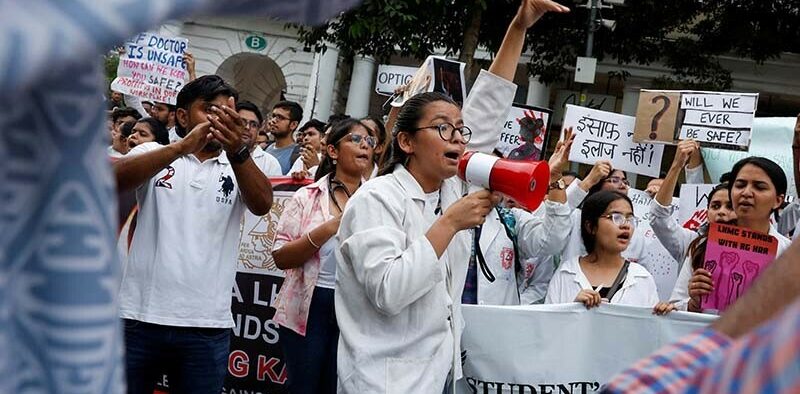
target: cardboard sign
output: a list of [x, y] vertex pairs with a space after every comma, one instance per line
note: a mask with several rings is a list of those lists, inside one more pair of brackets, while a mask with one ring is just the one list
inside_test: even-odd
[[[643, 191], [631, 188], [628, 192], [628, 197], [632, 200], [634, 214], [639, 220], [639, 224], [635, 230], [635, 236], [642, 236], [645, 240], [646, 256], [638, 262], [652, 275], [657, 287], [657, 291], [661, 300], [668, 300], [677, 280], [680, 266], [657, 238], [650, 225], [650, 209], [653, 199], [650, 195]], [[671, 205], [676, 209], [679, 204], [679, 199], [673, 198]], [[673, 213], [678, 210], [673, 208]]]
[[184, 56], [185, 51], [188, 45], [188, 40], [184, 38], [165, 37], [154, 33], [140, 33], [130, 41], [125, 43], [125, 53], [121, 55], [116, 77], [111, 85], [110, 89], [152, 101], [175, 104], [177, 95], [188, 78]]
[[750, 230], [745, 228], [714, 223], [710, 227], [709, 236], [704, 261], [704, 268], [711, 273], [714, 285], [714, 291], [707, 296], [702, 297], [701, 304], [702, 309], [721, 313], [741, 296], [754, 280], [777, 255], [778, 241], [771, 235]]
[[392, 95], [396, 89], [409, 83], [417, 70], [417, 68], [412, 67], [389, 65], [379, 65], [376, 78], [375, 89], [378, 94], [387, 95]]
[[461, 106], [466, 96], [466, 85], [464, 81], [464, 73], [465, 63], [454, 61], [439, 57], [429, 56], [417, 70], [410, 82], [409, 89], [399, 96], [392, 102], [392, 106], [399, 107], [403, 105], [407, 99], [417, 94], [424, 92], [440, 92], [450, 97]]
[[636, 142], [653, 141], [665, 143], [674, 143], [683, 139], [695, 139], [704, 146], [735, 150], [746, 150], [750, 143], [750, 136], [758, 99], [758, 93], [732, 93], [710, 92], [641, 90], [636, 114], [637, 120], [634, 138]]
[[[795, 185], [792, 160], [792, 148], [793, 132], [796, 121], [795, 117], [785, 117], [781, 118], [754, 118], [752, 137], [748, 152], [735, 151], [718, 149], [701, 148], [701, 152], [704, 159], [704, 164], [708, 171], [712, 181], [716, 182], [722, 174], [729, 172], [735, 163], [739, 160], [749, 156], [762, 156], [774, 161], [785, 171], [789, 185]], [[787, 193], [795, 197], [796, 192], [794, 187], [789, 187]]]
[[539, 161], [544, 160], [545, 144], [548, 139], [552, 115], [552, 110], [514, 103], [502, 127], [502, 131], [496, 149], [503, 157], [515, 160], [528, 160]]
[[716, 184], [682, 184], [680, 191], [680, 203], [677, 218], [680, 226], [695, 231], [707, 222], [707, 209], [710, 197], [710, 193]]
[[681, 95], [680, 92], [670, 91], [658, 91], [642, 90], [639, 96], [639, 100], [636, 113], [636, 121], [634, 135], [634, 141], [655, 141], [667, 143], [673, 143], [677, 126]]
[[635, 143], [632, 138], [635, 121], [634, 117], [572, 105], [567, 105], [563, 128], [572, 127], [576, 136], [569, 155], [569, 161], [588, 164], [593, 164], [599, 160], [610, 160], [613, 168], [658, 178], [660, 171], [664, 145], [649, 143]]

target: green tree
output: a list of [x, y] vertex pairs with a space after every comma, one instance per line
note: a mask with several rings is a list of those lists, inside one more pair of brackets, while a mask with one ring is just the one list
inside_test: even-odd
[[[620, 64], [662, 62], [673, 72], [656, 79], [656, 83], [666, 87], [685, 88], [728, 89], [732, 82], [730, 72], [722, 67], [717, 59], [719, 55], [731, 54], [761, 62], [778, 57], [783, 51], [800, 52], [800, 3], [794, 0], [628, 0], [627, 5], [601, 10], [600, 16], [617, 21], [616, 30], [598, 29], [595, 34], [594, 56], [600, 59], [613, 58]], [[334, 44], [346, 55], [357, 54], [371, 55], [384, 62], [392, 55], [410, 56], [421, 60], [438, 48], [471, 66], [476, 48], [482, 45], [494, 52], [499, 46], [508, 23], [519, 5], [518, 0], [365, 0], [361, 5], [324, 25], [312, 28], [300, 27], [301, 39], [308, 48], [320, 49], [328, 42]], [[588, 14], [588, 10], [576, 7], [586, 1], [569, 0], [561, 2], [573, 10], [569, 15], [546, 15], [529, 33], [527, 49], [533, 54], [528, 63], [529, 72], [546, 83], [572, 78], [567, 68], [575, 64], [575, 57], [584, 55]]]

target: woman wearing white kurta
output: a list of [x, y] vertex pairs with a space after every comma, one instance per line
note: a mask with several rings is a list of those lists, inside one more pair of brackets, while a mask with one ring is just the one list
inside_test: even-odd
[[[441, 94], [424, 93], [409, 99], [399, 113], [395, 127], [392, 158], [387, 166], [391, 173], [367, 182], [353, 198], [344, 213], [338, 236], [336, 310], [341, 332], [338, 363], [339, 391], [349, 393], [439, 393], [444, 389], [448, 374], [460, 379], [460, 340], [463, 324], [459, 303], [471, 247], [471, 231], [463, 231], [481, 223], [497, 199], [485, 190], [462, 197], [468, 188], [456, 176], [458, 160], [466, 148], [490, 153], [496, 144], [500, 128], [512, 102], [516, 86], [508, 80], [516, 66], [527, 28], [547, 11], [567, 11], [564, 7], [547, 0], [526, 0], [511, 25], [489, 73], [482, 71], [464, 104], [463, 114], [453, 102]], [[474, 138], [469, 138], [470, 131], [463, 124], [473, 129]]]
[[564, 261], [550, 282], [545, 303], [558, 303], [581, 302], [588, 308], [598, 306], [603, 298], [616, 304], [652, 307], [659, 301], [653, 277], [640, 265], [623, 258], [622, 253], [630, 242], [637, 220], [633, 215], [633, 208], [630, 199], [625, 195], [616, 191], [599, 191], [586, 198], [581, 215], [581, 237], [588, 254]]

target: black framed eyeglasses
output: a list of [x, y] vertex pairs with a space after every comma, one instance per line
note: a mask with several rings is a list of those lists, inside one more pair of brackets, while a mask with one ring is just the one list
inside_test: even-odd
[[470, 128], [466, 126], [456, 127], [452, 124], [448, 123], [442, 123], [437, 125], [421, 127], [414, 130], [415, 131], [426, 129], [434, 129], [438, 130], [439, 135], [442, 140], [449, 142], [453, 142], [455, 135], [455, 131], [458, 131], [465, 143], [469, 142], [472, 136], [472, 132]]
[[617, 227], [621, 227], [626, 224], [630, 224], [631, 227], [637, 227], [639, 223], [639, 218], [633, 215], [627, 216], [621, 213], [615, 212], [614, 213], [603, 215], [600, 217], [610, 219]]
[[611, 176], [607, 178], [606, 177], [606, 182], [612, 184], [617, 185], [621, 183], [627, 186], [631, 186], [629, 182], [626, 178], [622, 178], [617, 176]]
[[342, 137], [339, 141], [341, 141], [349, 137], [350, 141], [358, 145], [365, 141], [369, 148], [374, 149], [377, 145], [377, 139], [373, 136], [350, 133]]

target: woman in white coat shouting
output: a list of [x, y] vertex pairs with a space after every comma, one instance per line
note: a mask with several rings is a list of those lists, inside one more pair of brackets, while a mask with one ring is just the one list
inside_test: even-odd
[[467, 186], [455, 176], [460, 157], [466, 149], [491, 152], [498, 140], [500, 127], [511, 105], [516, 87], [510, 80], [519, 58], [527, 28], [548, 11], [564, 12], [569, 10], [549, 0], [526, 0], [521, 6], [489, 71], [482, 71], [464, 104], [463, 113], [452, 100], [441, 94], [425, 93], [410, 98], [400, 111], [395, 125], [391, 159], [385, 168], [384, 175], [367, 182], [353, 198], [344, 213], [338, 235], [340, 242], [335, 303], [340, 331], [338, 362], [339, 392], [351, 393], [441, 393], [450, 377], [461, 378], [460, 340], [463, 324], [459, 303], [471, 250], [472, 232], [467, 230], [481, 223], [498, 198], [484, 190], [464, 196]]

